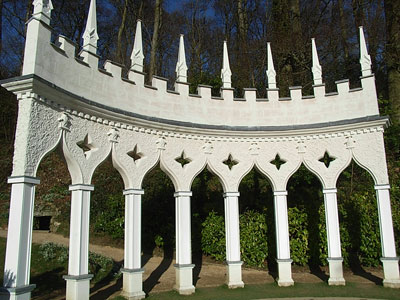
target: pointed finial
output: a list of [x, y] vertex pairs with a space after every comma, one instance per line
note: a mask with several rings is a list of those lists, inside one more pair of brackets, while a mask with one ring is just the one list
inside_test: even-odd
[[314, 85], [320, 85], [323, 83], [322, 80], [322, 68], [319, 62], [319, 60], [316, 46], [314, 37], [313, 39], [312, 37], [312, 70], [314, 82]]
[[52, 1], [50, 0], [34, 0], [33, 3], [34, 8], [33, 15], [40, 20], [45, 22], [48, 26], [50, 24], [51, 12], [53, 9]]
[[97, 42], [99, 38], [97, 32], [97, 28], [96, 7], [96, 0], [91, 0], [86, 26], [83, 36], [83, 50], [85, 50], [92, 53], [96, 53], [97, 47]]
[[133, 70], [143, 72], [143, 62], [144, 58], [142, 42], [142, 40], [141, 19], [137, 21], [136, 31], [133, 50], [131, 56], [131, 65], [132, 63], [131, 70]]
[[177, 81], [182, 82], [187, 82], [187, 67], [185, 54], [184, 41], [184, 36], [182, 33], [180, 36], [180, 40], [178, 54], [178, 59], [176, 67], [176, 71]]
[[362, 76], [367, 76], [372, 74], [371, 69], [371, 59], [369, 54], [368, 53], [367, 47], [362, 26], [359, 27], [360, 37], [360, 62], [361, 66]]
[[223, 48], [223, 67], [221, 71], [221, 76], [223, 84], [223, 88], [231, 88], [231, 76], [232, 74], [230, 68], [228, 52], [227, 45], [227, 41], [224, 41]]
[[268, 58], [267, 71], [268, 85], [268, 89], [275, 89], [277, 88], [276, 83], [276, 72], [274, 68], [274, 65], [272, 55], [271, 47], [269, 41], [267, 44], [267, 54]]

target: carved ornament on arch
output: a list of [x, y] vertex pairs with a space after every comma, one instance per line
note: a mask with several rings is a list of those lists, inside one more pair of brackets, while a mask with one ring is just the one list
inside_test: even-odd
[[156, 146], [157, 135], [151, 135], [141, 132], [126, 130], [120, 130], [120, 139], [119, 143], [113, 143], [112, 152], [112, 159], [113, 165], [121, 175], [124, 181], [125, 189], [133, 188], [136, 189], [141, 189], [143, 180], [145, 176], [150, 170], [156, 166], [159, 161], [160, 153]]

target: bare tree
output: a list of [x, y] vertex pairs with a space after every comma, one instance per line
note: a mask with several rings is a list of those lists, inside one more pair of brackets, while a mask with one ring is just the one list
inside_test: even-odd
[[154, 19], [154, 27], [152, 40], [151, 45], [150, 61], [149, 72], [149, 80], [151, 81], [153, 76], [156, 72], [156, 56], [158, 47], [159, 37], [159, 33], [162, 23], [162, 8], [163, 0], [156, 0]]
[[393, 121], [398, 124], [400, 123], [400, 1], [396, 0], [385, 0], [386, 28], [387, 41], [386, 44], [386, 58], [388, 77], [388, 81], [389, 99], [390, 99], [393, 112]]

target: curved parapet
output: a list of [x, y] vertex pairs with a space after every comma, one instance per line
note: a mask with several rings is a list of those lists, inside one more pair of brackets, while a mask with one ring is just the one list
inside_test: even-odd
[[[360, 48], [362, 52], [360, 61], [364, 71], [361, 80], [362, 88], [350, 90], [348, 80], [337, 81], [337, 93], [325, 94], [325, 87], [322, 83], [320, 67], [314, 41], [313, 50], [314, 96], [303, 96], [301, 87], [290, 87], [290, 97], [280, 98], [276, 84], [270, 81], [266, 99], [258, 99], [256, 89], [245, 89], [243, 98], [234, 98], [234, 90], [226, 85], [221, 91], [221, 97], [212, 97], [210, 86], [198, 86], [198, 94], [194, 95], [189, 94], [189, 87], [182, 66], [185, 59], [182, 36], [180, 44], [177, 79], [174, 92], [167, 89], [167, 80], [156, 76], [152, 77], [152, 86], [145, 85], [144, 73], [138, 71], [136, 59], [142, 60], [143, 54], [140, 41], [136, 42], [133, 56], [133, 65], [126, 78], [121, 78], [122, 66], [107, 60], [103, 67], [99, 69], [99, 58], [96, 54], [96, 47], [83, 47], [79, 57], [75, 56], [77, 46], [63, 36], [59, 36], [55, 43], [51, 43], [51, 27], [37, 15], [32, 16], [28, 26], [23, 76], [35, 75], [43, 83], [71, 95], [77, 95], [92, 105], [111, 110], [126, 112], [142, 119], [168, 120], [175, 124], [186, 124], [191, 127], [214, 126], [243, 127], [280, 127], [322, 124], [375, 116], [379, 115], [373, 74], [364, 70], [369, 63], [362, 58], [368, 57], [364, 40]], [[274, 73], [272, 55], [268, 44], [269, 63], [268, 70], [268, 80]], [[95, 32], [96, 25], [94, 20], [88, 20], [89, 31]], [[224, 52], [224, 63], [229, 66], [228, 53], [225, 43]], [[229, 68], [225, 67], [221, 76], [225, 74]], [[138, 40], [141, 34], [136, 33]], [[91, 19], [95, 14], [91, 13]]]

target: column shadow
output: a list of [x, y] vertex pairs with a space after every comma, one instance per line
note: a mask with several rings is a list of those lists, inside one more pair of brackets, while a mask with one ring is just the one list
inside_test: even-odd
[[195, 265], [194, 269], [193, 270], [193, 284], [195, 287], [197, 283], [200, 278], [200, 274], [202, 266], [203, 258], [202, 252], [200, 250], [199, 252], [195, 252], [193, 255], [193, 262]]
[[324, 270], [322, 270], [320, 266], [316, 265], [310, 265], [310, 273], [316, 276], [320, 279], [325, 282], [328, 282], [329, 277]]
[[150, 292], [159, 282], [160, 277], [167, 271], [171, 264], [173, 260], [173, 251], [172, 247], [167, 247], [165, 250], [163, 259], [160, 264], [150, 275], [143, 283], [143, 291], [147, 294], [151, 293]]
[[92, 294], [90, 297], [91, 300], [102, 300], [107, 299], [112, 295], [117, 292], [121, 290], [122, 288], [123, 279], [122, 276], [116, 280], [114, 284], [100, 291], [95, 294]]

